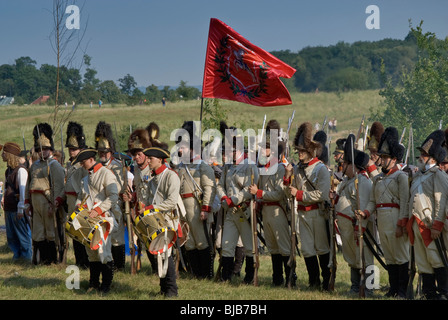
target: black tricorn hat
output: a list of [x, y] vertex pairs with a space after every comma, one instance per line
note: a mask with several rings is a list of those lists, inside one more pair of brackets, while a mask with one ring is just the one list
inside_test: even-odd
[[48, 123], [40, 123], [35, 126], [33, 130], [34, 142], [34, 146], [35, 150], [40, 150], [41, 146], [43, 148], [49, 148], [54, 151], [53, 132], [53, 131], [51, 127]]
[[103, 121], [100, 121], [97, 125], [95, 133], [95, 148], [99, 151], [105, 151], [114, 153], [116, 151], [115, 148], [115, 140], [113, 136], [111, 125]]
[[165, 159], [170, 157], [170, 154], [167, 148], [164, 147], [166, 146], [152, 146], [152, 147], [144, 149], [143, 152], [146, 156], [150, 157], [154, 157], [158, 158]]
[[317, 154], [318, 159], [322, 161], [324, 164], [328, 164], [329, 160], [328, 153], [328, 147], [326, 146], [327, 138], [327, 134], [322, 130], [316, 132], [313, 138], [313, 140], [319, 142], [321, 145], [322, 146], [320, 154]]
[[441, 130], [436, 130], [431, 133], [425, 140], [422, 144], [421, 147], [417, 147], [418, 150], [426, 153], [433, 158], [439, 163], [443, 162], [447, 153], [443, 146], [445, 143], [445, 132]]
[[400, 162], [403, 158], [405, 150], [405, 147], [399, 143], [399, 139], [398, 130], [394, 127], [387, 127], [381, 137], [380, 142], [378, 146], [378, 154], [385, 155], [395, 158]]
[[73, 165], [84, 160], [91, 158], [95, 158], [97, 154], [98, 150], [92, 148], [86, 147], [86, 148], [79, 152], [77, 156], [72, 162], [71, 164]]
[[81, 124], [71, 121], [68, 124], [66, 134], [66, 136], [67, 134], [65, 147], [69, 148], [78, 149], [82, 149], [86, 148], [85, 140], [85, 136], [83, 131], [83, 127]]

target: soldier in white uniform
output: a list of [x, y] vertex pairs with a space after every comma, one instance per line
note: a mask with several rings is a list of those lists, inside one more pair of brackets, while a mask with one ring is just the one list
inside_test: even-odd
[[448, 284], [447, 269], [444, 265], [442, 257], [443, 253], [442, 240], [445, 244], [447, 240], [447, 220], [446, 207], [448, 187], [448, 176], [439, 168], [438, 164], [443, 161], [446, 155], [446, 151], [443, 147], [445, 140], [444, 132], [440, 129], [430, 134], [418, 149], [420, 149], [419, 170], [413, 178], [410, 188], [409, 213], [410, 219], [407, 226], [410, 244], [414, 246], [415, 256], [415, 261], [418, 271], [422, 278], [422, 293], [426, 299], [448, 299]]
[[[312, 139], [312, 126], [310, 122], [306, 122], [301, 124], [297, 131], [294, 141], [295, 148], [298, 152], [299, 158], [299, 163], [294, 167], [290, 164], [286, 167], [286, 171], [284, 179], [285, 191], [288, 196], [294, 196], [298, 204], [299, 229], [301, 242], [301, 249], [305, 262], [309, 278], [309, 286], [312, 288], [321, 288], [321, 283], [319, 273], [319, 265], [323, 276], [322, 287], [323, 290], [328, 290], [328, 286], [330, 278], [329, 261], [330, 252], [329, 239], [327, 232], [326, 207], [325, 202], [329, 203], [330, 183], [330, 174], [327, 168], [318, 158], [322, 151], [322, 147], [320, 143]], [[291, 185], [291, 176], [294, 175], [293, 183]]]
[[[355, 212], [358, 210], [364, 210], [370, 198], [372, 183], [365, 170], [369, 161], [369, 156], [365, 153], [353, 148], [355, 137], [352, 133], [346, 140], [344, 151], [343, 172], [345, 176], [344, 180], [338, 185], [335, 209], [342, 242], [342, 251], [344, 259], [350, 267], [350, 273], [351, 287], [350, 292], [355, 293], [359, 293], [362, 264], [359, 247], [358, 231], [360, 227]], [[366, 267], [373, 264], [373, 256], [364, 243], [364, 257]], [[369, 220], [363, 220], [362, 224], [363, 232], [368, 226]], [[358, 190], [356, 190], [355, 181], [357, 177], [358, 181]], [[359, 209], [357, 201], [359, 196]]]
[[[212, 206], [216, 192], [216, 184], [214, 171], [211, 166], [201, 159], [201, 142], [195, 131], [194, 121], [186, 121], [181, 128], [188, 131], [177, 140], [178, 154], [182, 162], [178, 165], [177, 170], [181, 183], [180, 188], [180, 192], [186, 212], [186, 217], [190, 230], [188, 239], [185, 244], [186, 254], [194, 276], [200, 278], [213, 278], [213, 253], [214, 247], [211, 239], [210, 228], [213, 221]], [[198, 151], [194, 149], [196, 141]]]
[[383, 134], [378, 147], [378, 153], [382, 160], [381, 164], [382, 172], [373, 178], [373, 186], [369, 204], [362, 214], [364, 217], [368, 217], [372, 214], [376, 213], [376, 217], [381, 244], [383, 249], [388, 271], [390, 288], [386, 295], [388, 297], [393, 297], [406, 298], [406, 293], [408, 282], [409, 244], [407, 234], [405, 229], [408, 221], [409, 182], [408, 175], [401, 170], [400, 164], [404, 155], [404, 147], [399, 142], [399, 138], [397, 129], [393, 127], [388, 127]]
[[[121, 217], [121, 212], [118, 207], [118, 184], [115, 176], [112, 171], [103, 166], [102, 164], [96, 161], [97, 149], [87, 148], [80, 152], [72, 164], [74, 165], [79, 162], [88, 173], [81, 181], [81, 191], [76, 202], [76, 207], [83, 206], [92, 218], [104, 218], [110, 223], [109, 235], [113, 234], [113, 229]], [[95, 249], [86, 248], [89, 260], [90, 277], [89, 284], [89, 292], [93, 290], [100, 290], [103, 294], [107, 294], [110, 290], [113, 279], [113, 259], [111, 249], [111, 236], [105, 236], [105, 239], [101, 241], [100, 247]], [[102, 280], [100, 285], [100, 275], [102, 275]]]

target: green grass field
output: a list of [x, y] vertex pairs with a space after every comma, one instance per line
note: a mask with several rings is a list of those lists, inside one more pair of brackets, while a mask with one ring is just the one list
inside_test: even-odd
[[[129, 275], [129, 257], [127, 261], [127, 271], [115, 274], [112, 290], [107, 297], [86, 293], [89, 275], [88, 270], [80, 270], [80, 289], [67, 289], [66, 284], [67, 277], [66, 266], [59, 265], [45, 266], [34, 266], [12, 262], [12, 254], [7, 245], [4, 229], [0, 229], [0, 299], [13, 300], [156, 300], [164, 299], [157, 295], [159, 288], [159, 279], [152, 271], [147, 258], [142, 258], [143, 266], [137, 275]], [[382, 99], [376, 91], [353, 92], [342, 93], [292, 94], [293, 105], [273, 108], [261, 108], [223, 100], [219, 102], [228, 111], [228, 125], [244, 124], [248, 128], [261, 128], [265, 113], [268, 120], [277, 119], [285, 128], [292, 111], [296, 111], [291, 136], [292, 140], [299, 125], [305, 121], [322, 123], [325, 117], [338, 119], [338, 133], [330, 133], [333, 143], [338, 138], [347, 136], [351, 132], [357, 132], [362, 116], [368, 117], [370, 108], [380, 108]], [[297, 257], [298, 289], [291, 290], [271, 287], [271, 263], [269, 255], [265, 254], [260, 256], [259, 287], [248, 286], [241, 283], [242, 279], [236, 279], [231, 283], [216, 283], [212, 281], [191, 279], [188, 275], [181, 273], [178, 280], [179, 296], [176, 300], [346, 300], [359, 298], [349, 294], [350, 282], [350, 271], [341, 254], [338, 254], [338, 269], [334, 293], [326, 293], [307, 289], [307, 275], [303, 258]], [[180, 127], [185, 120], [200, 120], [200, 100], [168, 104], [165, 108], [161, 105], [139, 106], [135, 107], [107, 105], [100, 109], [86, 105], [77, 107], [70, 119], [83, 124], [88, 144], [94, 146], [94, 132], [97, 123], [102, 120], [116, 125], [120, 132], [125, 132], [130, 128], [145, 127], [152, 121], [157, 122], [161, 129], [160, 140], [173, 144], [169, 139], [171, 131]], [[33, 144], [32, 129], [37, 122], [44, 121], [50, 122], [52, 107], [42, 106], [0, 107], [0, 142], [13, 141], [22, 146], [22, 133], [24, 131], [27, 147]], [[382, 289], [375, 290], [372, 299], [383, 299], [384, 289], [387, 285], [387, 272], [378, 265], [380, 269], [380, 284]], [[67, 266], [75, 263], [72, 247], [69, 248]], [[55, 142], [56, 148], [60, 149], [60, 137]], [[4, 173], [5, 165], [0, 162], [0, 170]], [[3, 212], [0, 221], [0, 226], [4, 226]], [[215, 268], [219, 264], [215, 259]]]

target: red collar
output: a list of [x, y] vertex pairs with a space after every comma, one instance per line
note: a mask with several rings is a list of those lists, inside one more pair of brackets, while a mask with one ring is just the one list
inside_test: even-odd
[[104, 166], [102, 164], [98, 162], [99, 163], [97, 163], [90, 169], [89, 170], [90, 173], [95, 173], [102, 167]]
[[149, 164], [148, 161], [144, 167], [140, 167], [138, 168], [142, 171], [147, 167], [148, 167]]
[[161, 173], [167, 168], [165, 164], [162, 164], [162, 166], [158, 168], [158, 169], [154, 171], [154, 174], [157, 175]]
[[396, 172], [397, 171], [399, 171], [399, 169], [397, 165], [396, 165], [390, 170], [389, 171], [386, 175], [387, 176], [392, 174]]
[[310, 166], [318, 162], [320, 160], [316, 157], [312, 159], [312, 160], [305, 165]]

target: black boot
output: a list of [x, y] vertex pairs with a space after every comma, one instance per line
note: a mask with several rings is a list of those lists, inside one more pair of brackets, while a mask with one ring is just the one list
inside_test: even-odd
[[271, 257], [273, 274], [272, 275], [273, 285], [275, 286], [279, 286], [283, 285], [284, 281], [283, 276], [283, 263], [281, 254], [272, 254]]
[[322, 279], [322, 290], [327, 291], [329, 290], [329, 284], [331, 273], [329, 266], [328, 268], [329, 263], [330, 253], [326, 253], [328, 254], [319, 255], [319, 263], [321, 271]]
[[231, 279], [233, 274], [234, 266], [234, 257], [226, 257], [222, 256], [221, 259], [222, 259], [222, 263], [221, 280], [224, 281], [231, 281]]
[[350, 268], [350, 276], [351, 284], [350, 293], [357, 294], [359, 294], [360, 284], [360, 280], [361, 276], [360, 273], [360, 269], [354, 268]]
[[160, 278], [160, 282], [161, 294], [162, 294], [166, 297], [176, 297], [178, 294], [178, 289], [176, 281], [176, 273], [174, 261], [172, 256], [171, 255], [168, 259], [168, 265], [167, 272], [164, 278]]
[[105, 264], [101, 264], [102, 282], [100, 286], [100, 290], [103, 294], [107, 294], [110, 290], [111, 285], [112, 283], [114, 271], [114, 261], [110, 261]]
[[409, 263], [407, 262], [400, 265], [398, 265], [398, 291], [397, 293], [399, 298], [404, 299], [406, 299], [407, 285], [408, 287], [409, 277]]
[[253, 282], [255, 270], [254, 265], [254, 257], [252, 257], [246, 256], [246, 257], [245, 276], [243, 281], [247, 284], [251, 284]]
[[[387, 265], [387, 270], [389, 278], [389, 287], [390, 285], [388, 292], [384, 295], [387, 297], [395, 297], [398, 295], [399, 277], [399, 265], [394, 264], [391, 264]], [[407, 269], [406, 272], [408, 271]]]
[[87, 254], [86, 247], [81, 243], [75, 240], [73, 240], [73, 246], [75, 258], [75, 262], [77, 266], [86, 269], [89, 267], [88, 255]]
[[199, 255], [199, 251], [198, 249], [194, 249], [192, 250], [187, 250], [186, 252], [186, 256], [188, 263], [189, 264], [191, 268], [191, 272], [194, 277], [199, 278], [200, 278], [200, 273], [199, 269], [200, 269]]
[[147, 250], [145, 250], [146, 254], [151, 265], [152, 272], [153, 274], [158, 272], [158, 265], [156, 256], [152, 254]]
[[125, 267], [126, 254], [125, 253], [125, 245], [120, 245], [118, 246], [112, 246], [112, 255], [114, 263], [114, 270], [117, 271], [124, 271]]
[[448, 273], [446, 268], [442, 267], [440, 268], [436, 268], [434, 269], [436, 281], [437, 283], [437, 289], [439, 296], [437, 297], [441, 300], [448, 300]]
[[304, 258], [306, 267], [307, 269], [309, 280], [309, 288], [312, 289], [318, 289], [321, 287], [320, 286], [319, 265], [317, 256], [314, 256], [310, 257]]
[[[289, 256], [282, 256], [283, 266], [284, 266], [285, 278], [286, 279], [285, 283], [285, 287], [290, 287], [288, 286], [295, 287], [296, 285], [297, 276], [295, 270], [291, 270], [291, 267], [287, 265], [290, 258]], [[291, 273], [292, 271], [292, 275]], [[291, 284], [290, 282], [291, 280]]]
[[202, 279], [212, 279], [213, 277], [213, 258], [211, 254], [210, 250], [207, 246], [207, 248], [202, 250], [198, 250], [199, 264], [200, 264], [199, 269], [199, 277]]
[[48, 252], [47, 261], [46, 265], [47, 264], [53, 264], [51, 263], [57, 264], [58, 262], [56, 245], [55, 241], [48, 241], [46, 244]]
[[436, 279], [435, 274], [427, 274], [423, 273], [421, 274], [422, 278], [422, 291], [423, 297], [427, 300], [436, 300], [437, 298], [436, 285], [435, 283]]
[[89, 267], [90, 273], [88, 293], [94, 290], [99, 290], [100, 286], [100, 276], [101, 272], [102, 264], [103, 263], [95, 261], [93, 262], [89, 262]]
[[233, 275], [239, 277], [240, 275], [244, 260], [245, 256], [245, 248], [243, 247], [236, 247], [235, 252], [234, 266], [233, 271]]

